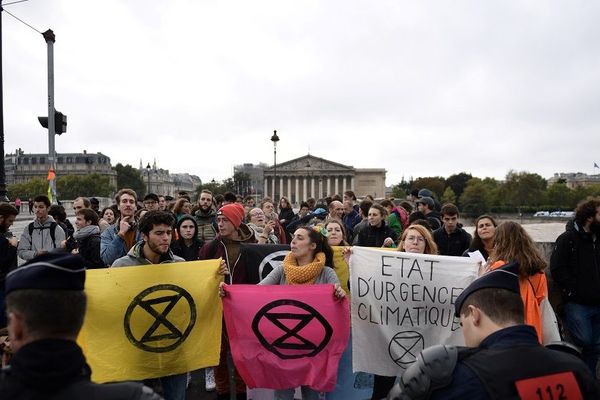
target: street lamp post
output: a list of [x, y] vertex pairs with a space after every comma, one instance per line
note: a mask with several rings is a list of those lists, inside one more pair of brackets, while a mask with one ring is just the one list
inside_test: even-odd
[[271, 140], [273, 142], [274, 146], [274, 171], [273, 192], [273, 201], [277, 202], [277, 173], [276, 152], [276, 148], [277, 142], [281, 139], [277, 136], [277, 132], [278, 131], [274, 130], [274, 134], [272, 135]]
[[149, 163], [148, 163], [146, 167], [147, 177], [147, 194], [151, 193], [150, 192], [150, 177], [151, 167]]

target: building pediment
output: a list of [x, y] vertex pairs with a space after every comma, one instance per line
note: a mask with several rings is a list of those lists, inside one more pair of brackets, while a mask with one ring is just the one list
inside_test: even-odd
[[[278, 174], [288, 172], [315, 171], [332, 171], [341, 172], [345, 171], [349, 173], [354, 171], [354, 167], [345, 165], [328, 160], [308, 154], [309, 155], [304, 156], [278, 164], [277, 165], [277, 170]], [[265, 172], [274, 172], [274, 167], [265, 168]]]

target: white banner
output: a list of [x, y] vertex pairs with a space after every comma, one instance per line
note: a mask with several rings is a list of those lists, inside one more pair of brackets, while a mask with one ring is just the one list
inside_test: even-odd
[[434, 256], [360, 247], [353, 247], [350, 262], [351, 312], [353, 343], [353, 370], [367, 372], [385, 376], [398, 376], [415, 361], [416, 356], [425, 348], [437, 344], [465, 345], [458, 318], [454, 317], [454, 303], [459, 294], [477, 277], [479, 264], [467, 257]]

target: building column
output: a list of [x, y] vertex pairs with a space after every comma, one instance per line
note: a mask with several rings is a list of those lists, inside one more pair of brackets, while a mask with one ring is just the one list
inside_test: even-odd
[[335, 176], [335, 194], [338, 194], [339, 192], [339, 187], [338, 182], [339, 184], [338, 176]]
[[337, 194], [335, 193], [331, 193], [331, 176], [328, 176], [327, 179], [327, 186], [326, 191], [327, 195], [331, 196], [333, 194]]
[[306, 201], [307, 197], [308, 199], [307, 190], [307, 178], [305, 175], [303, 178], [303, 196], [302, 201]]
[[314, 186], [315, 180], [314, 176], [311, 176], [310, 179], [310, 197], [316, 197], [315, 194], [315, 190]]
[[263, 197], [266, 197], [268, 194], [268, 179], [267, 177], [263, 177], [263, 187], [264, 185], [263, 192]]
[[287, 197], [291, 204], [292, 190], [292, 178], [291, 176], [287, 176]]
[[350, 178], [351, 191], [352, 190], [354, 191], [355, 184], [354, 182], [354, 178], [352, 175]]
[[299, 194], [299, 177], [297, 176], [295, 176], [295, 203], [299, 204], [299, 198], [298, 200]]

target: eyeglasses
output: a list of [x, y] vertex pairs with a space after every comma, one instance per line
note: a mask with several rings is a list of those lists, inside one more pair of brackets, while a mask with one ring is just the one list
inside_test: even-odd
[[252, 217], [257, 217], [262, 215], [263, 216], [265, 215], [264, 212], [256, 212], [249, 215]]
[[407, 236], [405, 239], [406, 242], [413, 242], [424, 243], [425, 241], [425, 239], [423, 237], [419, 236]]

